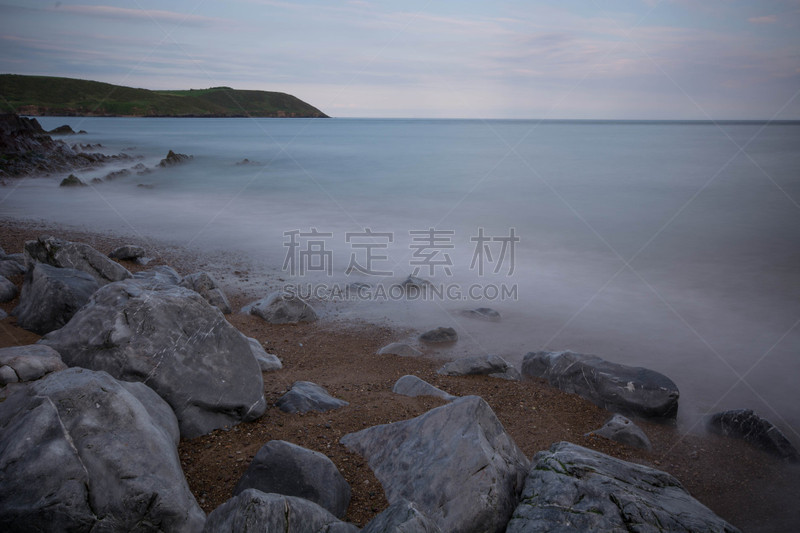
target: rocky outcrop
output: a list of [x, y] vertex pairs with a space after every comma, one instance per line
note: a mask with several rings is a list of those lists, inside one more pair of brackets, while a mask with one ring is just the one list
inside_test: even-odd
[[513, 381], [517, 381], [521, 379], [520, 373], [512, 366], [500, 356], [494, 355], [487, 355], [460, 359], [447, 363], [436, 372], [439, 374], [451, 376], [476, 375], [484, 375]]
[[123, 280], [131, 277], [131, 273], [119, 264], [113, 261], [90, 246], [83, 243], [71, 242], [48, 236], [41, 236], [35, 241], [27, 241], [24, 246], [26, 261], [29, 269], [36, 261], [61, 268], [72, 268], [83, 271], [94, 277], [101, 286], [111, 282]]
[[650, 450], [652, 447], [650, 441], [643, 430], [626, 417], [615, 413], [601, 428], [585, 434], [585, 436], [597, 436], [612, 440], [635, 448]]
[[285, 293], [281, 291], [277, 291], [264, 298], [246, 306], [242, 311], [259, 317], [272, 324], [286, 324], [304, 322], [313, 322], [317, 320], [317, 315], [314, 309], [306, 302], [297, 296]]
[[187, 162], [193, 158], [193, 156], [173, 152], [170, 149], [166, 157], [159, 162], [158, 166], [165, 168], [181, 164]]
[[707, 420], [707, 427], [711, 432], [744, 440], [765, 451], [781, 458], [796, 462], [800, 457], [797, 450], [780, 430], [768, 420], [748, 409], [737, 409], [716, 413]]
[[402, 500], [391, 505], [367, 524], [361, 533], [442, 533], [442, 530], [431, 520], [420, 511], [413, 503]]
[[137, 398], [106, 373], [74, 368], [52, 374], [15, 391], [0, 405], [0, 471], [3, 475], [0, 491], [0, 529], [7, 531], [159, 531], [196, 532], [203, 527], [205, 517], [188, 488], [174, 442]]
[[430, 330], [420, 335], [419, 339], [424, 342], [429, 343], [449, 343], [456, 342], [458, 338], [457, 333], [454, 328], [446, 327], [440, 327]]
[[456, 396], [451, 395], [440, 389], [413, 375], [405, 375], [396, 382], [393, 387], [392, 392], [410, 397], [425, 396], [432, 396], [441, 398], [448, 401], [454, 400]]
[[246, 471], [233, 490], [234, 496], [248, 489], [257, 489], [266, 493], [273, 493], [303, 498], [319, 505], [338, 518], [343, 518], [347, 511], [351, 495], [350, 486], [330, 459], [321, 453], [307, 449], [285, 441], [275, 440], [267, 443], [259, 450]]
[[206, 272], [198, 272], [185, 276], [179, 284], [181, 286], [193, 290], [198, 293], [212, 305], [216, 307], [225, 314], [229, 314], [233, 311], [226, 296], [214, 278]]
[[692, 497], [676, 479], [668, 473], [620, 460], [601, 453], [566, 442], [553, 444], [549, 451], [540, 452], [534, 457], [520, 502], [507, 528], [507, 533], [529, 533], [541, 531], [621, 531], [721, 532], [731, 533], [739, 531]]
[[282, 364], [279, 358], [275, 355], [267, 353], [266, 351], [258, 340], [253, 338], [247, 337], [247, 340], [251, 348], [252, 353], [259, 365], [261, 372], [270, 372], [282, 369]]
[[91, 296], [100, 286], [96, 279], [84, 271], [68, 268], [59, 268], [43, 263], [36, 263], [26, 276], [21, 292], [19, 304], [13, 311], [20, 327], [42, 335], [63, 327], [82, 306], [86, 304]]
[[667, 419], [673, 419], [677, 416], [679, 392], [674, 382], [664, 375], [649, 369], [613, 363], [592, 355], [584, 355], [568, 351], [558, 352], [543, 352], [529, 352], [523, 357], [522, 374], [526, 376], [544, 378], [549, 384], [567, 392], [577, 394], [601, 407], [611, 411], [634, 416]]
[[508, 435], [487, 403], [479, 397], [469, 395], [410, 420], [370, 428], [343, 436], [341, 441], [347, 448], [364, 456], [383, 486], [390, 505], [405, 500], [412, 502], [443, 531], [459, 533], [476, 532], [503, 532], [516, 504], [530, 463]]
[[96, 292], [85, 306], [77, 312], [66, 326], [45, 336], [40, 342], [56, 349], [68, 365], [107, 371], [118, 379], [143, 382], [159, 394], [174, 409], [184, 438], [193, 438], [219, 428], [258, 418], [266, 409], [261, 373], [246, 337], [229, 324], [218, 310], [212, 307], [196, 292], [151, 280], [132, 279], [107, 285]]
[[85, 187], [88, 185], [79, 178], [73, 174], [71, 174], [62, 180], [59, 185], [61, 187]]
[[310, 411], [325, 412], [349, 405], [348, 402], [333, 397], [322, 387], [314, 383], [306, 381], [298, 381], [293, 384], [291, 389], [286, 393], [276, 402], [276, 406], [286, 413], [305, 413]]
[[382, 355], [389, 354], [404, 357], [416, 357], [424, 355], [421, 351], [408, 344], [396, 342], [385, 346], [378, 350], [377, 354]]
[[232, 498], [209, 514], [203, 533], [262, 533], [269, 532], [292, 533], [358, 533], [359, 529], [355, 526], [341, 521], [321, 507], [305, 499], [277, 494], [265, 493], [255, 489], [248, 489]]
[[0, 386], [10, 383], [33, 381], [41, 378], [50, 373], [66, 369], [59, 353], [51, 348], [43, 345], [24, 345], [4, 348], [0, 349]]

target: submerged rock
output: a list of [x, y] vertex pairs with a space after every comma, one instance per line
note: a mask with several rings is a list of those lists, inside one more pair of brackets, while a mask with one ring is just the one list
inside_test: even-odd
[[169, 151], [165, 158], [159, 162], [158, 166], [163, 167], [168, 167], [184, 163], [192, 159], [194, 156], [172, 152], [174, 151], [170, 150]]
[[522, 374], [526, 376], [545, 378], [549, 384], [567, 392], [577, 394], [601, 407], [612, 411], [635, 416], [668, 419], [673, 419], [677, 416], [679, 392], [674, 382], [664, 375], [649, 369], [613, 363], [592, 355], [584, 355], [568, 351], [558, 352], [542, 352], [529, 352], [523, 357]]
[[446, 327], [440, 327], [424, 333], [419, 337], [421, 341], [428, 343], [449, 343], [456, 342], [458, 338], [457, 333], [454, 328]]
[[769, 421], [749, 409], [737, 409], [716, 413], [707, 420], [707, 427], [711, 432], [744, 440], [767, 452], [784, 459], [796, 461], [800, 458], [797, 450], [780, 430]]
[[73, 174], [70, 174], [68, 177], [63, 179], [60, 183], [60, 187], [84, 187], [88, 185], [82, 181], [82, 180]]
[[628, 462], [567, 442], [553, 444], [550, 450], [537, 453], [532, 462], [520, 503], [508, 525], [507, 533], [530, 533], [542, 531], [662, 531], [694, 533], [705, 532], [734, 533], [739, 531], [723, 520], [689, 494], [676, 478], [665, 472]]
[[465, 310], [461, 311], [461, 314], [466, 317], [479, 319], [487, 321], [491, 321], [495, 322], [500, 320], [501, 316], [499, 312], [493, 309], [489, 308], [482, 307], [480, 308]]

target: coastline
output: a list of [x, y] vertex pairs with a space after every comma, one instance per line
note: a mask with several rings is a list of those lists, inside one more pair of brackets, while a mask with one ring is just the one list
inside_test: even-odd
[[[255, 338], [284, 361], [282, 370], [263, 374], [265, 396], [270, 407], [261, 419], [180, 443], [179, 449], [182, 465], [190, 486], [201, 507], [208, 513], [226, 500], [257, 450], [270, 439], [286, 440], [330, 456], [351, 486], [353, 495], [346, 519], [361, 526], [387, 506], [381, 487], [361, 457], [347, 451], [338, 441], [342, 435], [370, 426], [411, 418], [444, 403], [432, 397], [407, 398], [391, 393], [392, 384], [402, 375], [413, 374], [450, 393], [459, 396], [477, 394], [488, 402], [518, 446], [529, 457], [563, 439], [623, 459], [666, 471], [677, 477], [694, 497], [725, 519], [745, 531], [779, 530], [797, 522], [799, 512], [790, 503], [796, 490], [797, 468], [755, 449], [741, 441], [709, 435], [682, 434], [681, 428], [636, 420], [653, 443], [653, 452], [637, 450], [600, 438], [583, 436], [600, 427], [611, 414], [580, 398], [548, 386], [543, 380], [503, 381], [482, 376], [450, 377], [435, 372], [447, 360], [435, 349], [416, 359], [374, 354], [378, 348], [412, 333], [388, 327], [326, 319], [316, 323], [276, 326], [238, 312], [242, 306], [265, 295], [245, 292], [223, 282], [234, 310], [227, 320], [246, 335]], [[105, 253], [122, 244], [143, 244], [156, 259], [146, 267], [123, 263], [133, 271], [167, 263], [183, 275], [207, 268], [213, 261], [200, 250], [153, 249], [154, 243], [76, 229], [63, 230], [41, 223], [1, 219], [0, 244], [8, 253], [21, 252], [24, 241], [46, 234], [86, 243]], [[351, 405], [328, 413], [299, 415], [286, 414], [271, 406], [296, 380], [314, 381]], [[0, 347], [33, 343], [39, 337], [16, 327], [14, 317], [0, 321]], [[17, 299], [0, 306], [9, 313], [17, 303]], [[11, 281], [21, 286], [21, 275]]]

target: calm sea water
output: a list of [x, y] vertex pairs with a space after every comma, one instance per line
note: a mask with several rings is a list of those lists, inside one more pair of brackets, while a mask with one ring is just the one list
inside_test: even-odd
[[[58, 189], [59, 176], [17, 182], [0, 190], [0, 215], [16, 218], [31, 218], [177, 243], [215, 254], [249, 270], [248, 289], [265, 292], [283, 283], [328, 288], [358, 281], [370, 284], [367, 300], [319, 302], [324, 313], [421, 329], [438, 326], [457, 327], [461, 339], [451, 351], [453, 357], [495, 352], [518, 364], [527, 351], [571, 349], [661, 371], [677, 382], [682, 394], [680, 419], [690, 429], [703, 413], [738, 407], [753, 408], [778, 424], [795, 442], [800, 441], [800, 404], [797, 393], [800, 361], [800, 125], [668, 123], [421, 120], [141, 119], [47, 117], [39, 120], [48, 129], [66, 123], [90, 133], [67, 141], [103, 144], [106, 153], [127, 152], [151, 168], [170, 150], [195, 156], [189, 164], [75, 190]], [[446, 292], [433, 301], [381, 298], [375, 289], [401, 280], [416, 270]], [[502, 313], [502, 321], [488, 323], [459, 315], [460, 310], [488, 306]], [[85, 180], [106, 175], [110, 167], [80, 175]], [[370, 273], [345, 273], [352, 261]]]

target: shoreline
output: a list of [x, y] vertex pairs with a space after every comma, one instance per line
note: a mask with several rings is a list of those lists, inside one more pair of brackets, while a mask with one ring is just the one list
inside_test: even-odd
[[[263, 374], [265, 399], [270, 407], [261, 419], [180, 443], [179, 450], [182, 466], [197, 501], [207, 514], [230, 497], [233, 487], [259, 448], [269, 440], [285, 440], [323, 453], [332, 459], [352, 487], [352, 498], [346, 519], [362, 526], [387, 506], [382, 487], [361, 457], [346, 450], [338, 441], [343, 435], [370, 426], [413, 418], [444, 402], [431, 397], [406, 398], [390, 392], [393, 384], [402, 375], [413, 374], [454, 395], [479, 395], [487, 401], [519, 447], [529, 458], [556, 442], [565, 440], [626, 460], [667, 471], [679, 479], [693, 496], [726, 520], [745, 531], [770, 531], [788, 527], [800, 518], [800, 512], [792, 506], [800, 468], [763, 453], [741, 441], [715, 436], [683, 433], [679, 427], [635, 420], [654, 444], [651, 453], [585, 434], [599, 428], [612, 414], [578, 397], [555, 389], [542, 380], [508, 382], [482, 376], [450, 377], [435, 373], [446, 360], [446, 353], [430, 349], [423, 357], [411, 358], [374, 354], [381, 346], [408, 336], [411, 332], [388, 326], [325, 318], [316, 323], [276, 326], [237, 312], [242, 306], [265, 295], [231, 290], [231, 284], [223, 282], [235, 313], [225, 316], [243, 334], [257, 339], [283, 361], [283, 370]], [[0, 245], [9, 253], [21, 252], [23, 242], [45, 234], [86, 243], [105, 253], [121, 244], [154, 244], [97, 232], [56, 228], [43, 222], [0, 219]], [[271, 406], [297, 380], [314, 381], [351, 405], [322, 414], [289, 415]], [[212, 274], [223, 268], [201, 250], [175, 248], [159, 250], [158, 257], [146, 267], [123, 262], [131, 271], [144, 270], [158, 264], [169, 264], [182, 275], [212, 267]], [[39, 337], [16, 327], [14, 317], [0, 321], [0, 347], [33, 343]], [[17, 303], [17, 299], [0, 306], [9, 313]], [[22, 275], [11, 281], [20, 286]]]

